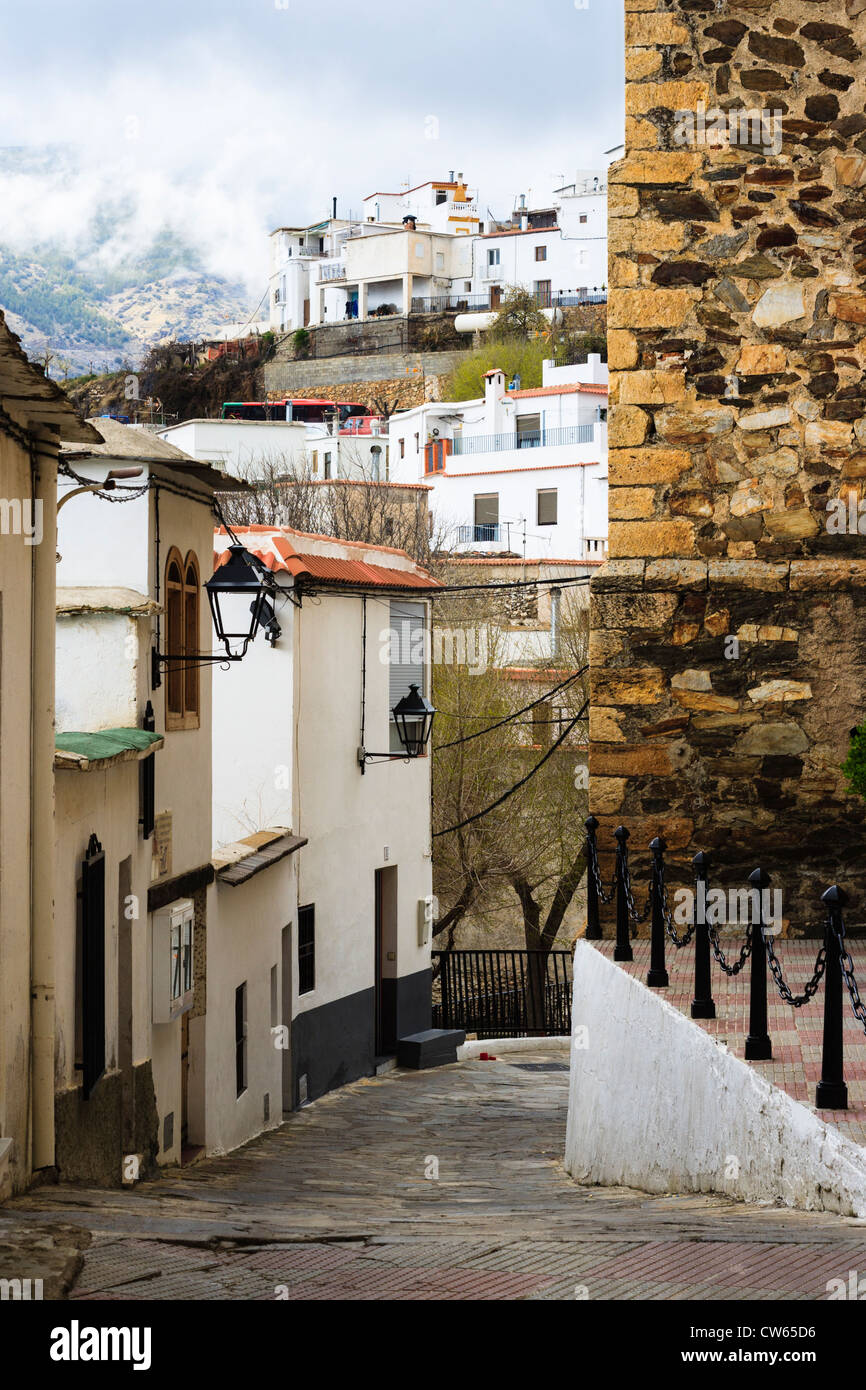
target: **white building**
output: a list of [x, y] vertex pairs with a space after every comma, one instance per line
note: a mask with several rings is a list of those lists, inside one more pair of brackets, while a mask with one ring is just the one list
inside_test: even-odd
[[292, 421], [263, 421], [196, 419], [160, 429], [157, 435], [193, 458], [243, 479], [284, 473], [319, 481], [342, 478], [364, 477], [374, 481], [389, 481], [389, 459], [387, 426], [376, 416], [352, 417], [342, 425], [338, 421], [306, 424]]
[[433, 486], [430, 503], [440, 530], [446, 525], [455, 551], [492, 556], [507, 554], [535, 560], [599, 561], [605, 558], [607, 543], [607, 366], [593, 353], [585, 365], [560, 367], [544, 362], [542, 388], [508, 389], [502, 371], [488, 372], [484, 398], [459, 402], [429, 402], [390, 418], [390, 475], [393, 482], [423, 481]]
[[59, 440], [98, 444], [99, 432], [79, 418], [65, 393], [25, 356], [0, 311], [0, 609], [0, 939], [0, 1201], [27, 1187], [34, 1170], [51, 1169], [55, 1162], [54, 1081], [55, 1035], [55, 939], [54, 916], [55, 808], [53, 766], [54, 742], [54, 635], [56, 567], [57, 463]]
[[[405, 760], [390, 711], [413, 682], [429, 694], [425, 635], [429, 630], [429, 594], [437, 582], [399, 550], [305, 535], [286, 527], [235, 528], [238, 539], [267, 565], [281, 588], [276, 616], [281, 632], [273, 646], [256, 641], [242, 662], [214, 676], [215, 748], [231, 749], [231, 756], [214, 759], [214, 834], [217, 844], [257, 825], [287, 824], [304, 843], [298, 857], [297, 915], [285, 904], [287, 940], [282, 959], [291, 962], [292, 977], [284, 1008], [291, 1022], [284, 1105], [289, 1109], [357, 1077], [375, 1073], [377, 1058], [394, 1053], [397, 1038], [430, 1027], [430, 931], [423, 915], [431, 893], [430, 759]], [[218, 554], [227, 550], [231, 538], [221, 530], [214, 539]]]
[[[578, 177], [574, 183], [555, 190], [549, 207], [527, 209], [523, 194], [509, 226], [483, 231], [475, 240], [475, 261], [470, 308], [496, 310], [508, 287], [519, 286], [536, 294], [540, 307], [564, 307], [601, 297], [607, 286], [607, 176], [592, 173]], [[489, 296], [489, 306], [479, 303], [478, 296]]]
[[468, 289], [472, 273], [472, 237], [480, 225], [476, 204], [460, 174], [455, 182], [453, 175], [448, 180], [430, 181], [398, 193], [374, 192], [364, 199], [362, 217], [353, 219], [340, 218], [333, 216], [305, 227], [280, 227], [271, 234], [271, 269], [269, 287], [269, 324], [275, 332], [286, 333], [305, 326], [363, 320], [392, 306], [395, 313], [404, 314], [423, 302], [449, 294], [457, 279], [461, 290]]

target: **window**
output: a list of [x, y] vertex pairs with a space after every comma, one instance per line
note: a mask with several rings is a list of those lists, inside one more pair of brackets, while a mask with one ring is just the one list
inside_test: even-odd
[[236, 1061], [236, 1093], [239, 1098], [247, 1088], [247, 983], [244, 982], [235, 989], [235, 1039]]
[[420, 435], [417, 431], [414, 435], [415, 447], [415, 451], [417, 454], [420, 450]]
[[381, 480], [381, 461], [382, 449], [380, 445], [373, 445], [371, 448], [371, 469], [373, 481], [378, 482]]
[[547, 245], [540, 245], [535, 247], [535, 261], [546, 261], [547, 257]]
[[499, 494], [483, 494], [474, 496], [474, 518], [473, 537], [474, 541], [499, 541]]
[[542, 443], [541, 424], [541, 414], [524, 414], [516, 418], [517, 448], [537, 447]]
[[270, 1025], [272, 1029], [279, 1026], [279, 988], [278, 965], [274, 964], [271, 968], [270, 975]]
[[557, 524], [557, 489], [543, 489], [537, 491], [537, 524], [540, 526], [553, 525]]
[[172, 548], [168, 557], [165, 574], [166, 652], [173, 659], [167, 663], [165, 716], [167, 730], [198, 728], [200, 703], [199, 667], [194, 663], [185, 663], [185, 657], [199, 652], [199, 602], [200, 586], [198, 562], [191, 550], [183, 561], [177, 549]]
[[298, 993], [302, 994], [314, 991], [315, 987], [315, 905], [307, 905], [298, 909]]
[[423, 603], [394, 601], [390, 605], [389, 694], [388, 700], [389, 720], [389, 752], [400, 753], [404, 750], [390, 712], [403, 697], [409, 694], [411, 685], [416, 685], [422, 695], [426, 693], [426, 608]]
[[311, 472], [315, 475], [318, 471], [318, 454], [317, 450], [312, 452]]
[[500, 263], [500, 248], [489, 248], [487, 254], [487, 263], [489, 267], [499, 267]]
[[192, 1007], [194, 988], [194, 904], [189, 898], [177, 902], [155, 913], [153, 917], [153, 939], [152, 944], [153, 988], [152, 1015], [154, 1023], [168, 1023]]
[[587, 224], [587, 215], [582, 213], [579, 217], [579, 224]]
[[331, 468], [332, 455], [329, 451], [323, 454], [324, 479], [330, 479], [332, 475]]
[[447, 194], [445, 191], [437, 190], [435, 198], [435, 205], [438, 206], [444, 204], [447, 200]]
[[472, 286], [472, 281], [464, 281], [464, 291], [467, 293], [471, 292]]
[[400, 438], [399, 443], [399, 453], [401, 459], [405, 457], [405, 440], [402, 438]]

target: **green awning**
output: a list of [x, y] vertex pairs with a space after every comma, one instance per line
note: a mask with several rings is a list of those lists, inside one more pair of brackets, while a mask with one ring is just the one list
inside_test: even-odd
[[56, 734], [55, 767], [88, 770], [91, 764], [105, 765], [114, 762], [137, 760], [147, 756], [163, 745], [163, 735], [137, 728], [115, 728], [93, 732], [65, 732]]

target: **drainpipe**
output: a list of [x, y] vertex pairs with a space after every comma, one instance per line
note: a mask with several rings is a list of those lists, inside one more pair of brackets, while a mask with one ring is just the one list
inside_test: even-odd
[[43, 440], [37, 446], [34, 486], [35, 501], [42, 504], [43, 534], [41, 543], [33, 547], [33, 581], [31, 631], [32, 704], [31, 727], [31, 1059], [32, 1169], [51, 1167], [55, 1161], [54, 1098], [54, 1045], [55, 1021], [54, 944], [55, 818], [54, 795], [54, 770], [55, 610], [56, 606], [57, 492], [56, 452], [48, 452], [52, 445]]
[[560, 635], [560, 610], [561, 590], [557, 588], [551, 588], [550, 593], [551, 615], [551, 654], [554, 658], [559, 655]]

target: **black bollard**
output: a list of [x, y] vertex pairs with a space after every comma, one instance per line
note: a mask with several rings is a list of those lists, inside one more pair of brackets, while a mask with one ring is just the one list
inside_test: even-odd
[[758, 921], [750, 923], [752, 945], [751, 964], [749, 1031], [745, 1044], [745, 1059], [750, 1060], [770, 1060], [772, 1056], [772, 1045], [767, 1029], [767, 960], [764, 935], [762, 891], [770, 884], [770, 877], [759, 867], [750, 875], [748, 881], [752, 888], [758, 890]]
[[599, 899], [596, 879], [597, 855], [596, 833], [599, 823], [591, 814], [585, 821], [587, 837], [587, 922], [585, 940], [600, 940], [602, 936], [599, 912]]
[[617, 842], [616, 861], [616, 941], [614, 961], [629, 962], [634, 959], [630, 939], [628, 905], [626, 893], [627, 851], [627, 841], [630, 833], [624, 826], [620, 826], [614, 831]]
[[665, 958], [665, 932], [662, 895], [664, 867], [663, 856], [666, 846], [662, 837], [655, 837], [650, 843], [649, 847], [652, 854], [651, 899], [652, 908], [651, 931], [651, 960], [646, 982], [649, 987], [657, 988], [669, 986], [669, 979]]
[[702, 851], [693, 857], [696, 881], [695, 911], [696, 915], [695, 936], [695, 991], [690, 1012], [693, 1019], [712, 1019], [717, 1016], [712, 993], [709, 932], [706, 917], [706, 909], [709, 857]]
[[848, 1097], [843, 1068], [843, 991], [840, 937], [844, 935], [842, 908], [847, 901], [847, 893], [834, 884], [822, 896], [821, 901], [827, 906], [828, 918], [825, 928], [826, 964], [822, 1062], [821, 1078], [816, 1089], [816, 1107], [821, 1109], [844, 1110], [848, 1109]]

